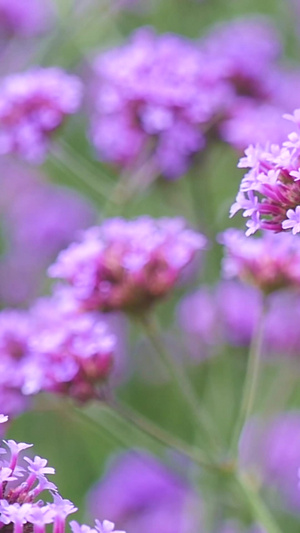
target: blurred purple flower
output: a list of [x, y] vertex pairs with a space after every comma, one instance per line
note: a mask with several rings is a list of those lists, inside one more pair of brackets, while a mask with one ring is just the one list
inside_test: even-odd
[[219, 240], [225, 247], [225, 256], [223, 260], [223, 273], [226, 278], [236, 278], [254, 285], [267, 294], [279, 289], [293, 287], [300, 288], [300, 250], [297, 240], [291, 234], [275, 234], [265, 233], [259, 238], [247, 238], [242, 231], [234, 229], [228, 229], [221, 235]]
[[201, 234], [187, 228], [185, 220], [181, 218], [169, 218], [153, 219], [145, 215], [132, 221], [119, 218], [108, 219], [101, 226], [91, 228], [83, 234], [80, 243], [74, 243], [59, 255], [55, 264], [49, 268], [50, 277], [59, 277], [69, 282], [80, 307], [86, 310], [112, 311], [117, 310], [140, 312], [149, 307], [152, 303], [168, 294], [181, 278], [186, 268], [206, 245], [206, 238]]
[[249, 96], [260, 99], [268, 97], [273, 87], [266, 72], [273, 66], [281, 51], [281, 42], [274, 26], [267, 18], [255, 16], [244, 19], [237, 19], [216, 25], [203, 40], [202, 44], [208, 56], [208, 60], [218, 65], [219, 71], [223, 73], [223, 77], [231, 81], [235, 87], [238, 94], [245, 96]]
[[1, 164], [1, 189], [0, 208], [1, 222], [3, 226], [4, 248], [0, 257], [0, 300], [8, 305], [18, 305], [27, 303], [39, 294], [45, 275], [46, 269], [57, 253], [73, 239], [79, 230], [85, 228], [93, 222], [94, 214], [90, 204], [73, 191], [46, 183], [39, 174], [15, 164], [6, 161]]
[[300, 461], [300, 413], [297, 411], [280, 414], [271, 419], [267, 420], [256, 418], [250, 421], [244, 430], [240, 444], [240, 460], [242, 467], [252, 471], [266, 483], [271, 489], [275, 489], [279, 496], [278, 501], [289, 509], [296, 512], [300, 512], [300, 505], [299, 482], [298, 476]]
[[92, 121], [91, 128], [91, 138], [101, 157], [124, 168], [135, 164], [137, 160], [152, 158], [157, 174], [161, 174], [170, 179], [178, 178], [187, 171], [192, 163], [192, 158], [205, 146], [205, 138], [202, 130], [223, 113], [224, 108], [228, 107], [232, 94], [230, 85], [220, 79], [220, 71], [210, 64], [198, 45], [179, 36], [168, 34], [158, 36], [147, 27], [134, 33], [129, 43], [101, 54], [94, 63], [94, 104], [91, 110]]
[[114, 460], [103, 479], [92, 490], [88, 498], [88, 505], [91, 515], [95, 517], [102, 515], [109, 516], [116, 521], [130, 533], [151, 533], [155, 531], [159, 533], [190, 533], [199, 527], [201, 502], [191, 487], [179, 477], [170, 471], [156, 459], [142, 452], [129, 452], [118, 457]]
[[49, 0], [0, 0], [0, 34], [3, 33], [8, 36], [15, 35], [23, 37], [28, 37], [33, 36], [42, 32], [49, 26], [49, 15], [51, 16], [53, 10]]
[[58, 67], [43, 68], [39, 67], [23, 73], [9, 75], [0, 82], [0, 154], [14, 153], [25, 159], [35, 163], [41, 163], [45, 158], [51, 134], [61, 125], [65, 117], [76, 112], [80, 105], [82, 93], [82, 86], [80, 80], [75, 76], [70, 75]]

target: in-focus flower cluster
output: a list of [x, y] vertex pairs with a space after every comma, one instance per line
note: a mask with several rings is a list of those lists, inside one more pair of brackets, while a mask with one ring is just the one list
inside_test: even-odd
[[265, 293], [269, 293], [279, 289], [293, 287], [300, 288], [300, 249], [297, 240], [290, 234], [275, 234], [266, 233], [258, 238], [247, 238], [242, 231], [233, 229], [228, 229], [221, 235], [220, 239], [225, 248], [225, 256], [223, 260], [223, 272], [225, 277], [231, 278], [235, 277], [259, 287]]
[[147, 215], [131, 221], [119, 218], [108, 219], [101, 226], [92, 228], [83, 234], [81, 242], [73, 244], [59, 255], [57, 261], [49, 270], [50, 276], [64, 279], [71, 285], [73, 295], [80, 309], [106, 311], [120, 310], [138, 312], [148, 308], [152, 303], [168, 294], [182, 277], [183, 273], [199, 251], [205, 247], [206, 240], [203, 235], [187, 228], [184, 220], [180, 218], [151, 219]]
[[[246, 222], [247, 229], [246, 235], [251, 235], [259, 229], [265, 229], [277, 232], [291, 229], [293, 234], [300, 232], [300, 136], [299, 131], [288, 134], [288, 138], [282, 145], [250, 146], [245, 152], [245, 157], [241, 158], [238, 167], [243, 168], [250, 168], [242, 180], [236, 200], [231, 209], [231, 217], [239, 210], [243, 210], [243, 216], [250, 219]], [[300, 124], [300, 111], [296, 110], [293, 115], [288, 117], [298, 125]]]
[[44, 160], [47, 149], [50, 135], [60, 126], [66, 116], [76, 112], [80, 104], [82, 93], [81, 81], [76, 77], [68, 74], [58, 67], [43, 68], [39, 67], [23, 73], [9, 75], [1, 81], [0, 88], [0, 154], [14, 153], [32, 162], [38, 163]]
[[[31, 448], [33, 444], [18, 443], [13, 440], [5, 440], [1, 443], [0, 452], [1, 456], [0, 465], [0, 530], [4, 533], [30, 533], [34, 532], [43, 533], [49, 531], [47, 525], [52, 524], [54, 533], [64, 533], [67, 517], [78, 510], [71, 501], [62, 498], [57, 491], [56, 485], [48, 480], [48, 476], [55, 473], [54, 468], [47, 466], [48, 461], [38, 456], [30, 457], [21, 455], [24, 450]], [[106, 520], [102, 523], [98, 520], [93, 530], [87, 526], [81, 526], [75, 522], [70, 523], [73, 533], [93, 531], [100, 533], [111, 533], [115, 530], [113, 523]], [[43, 491], [51, 492], [53, 499], [53, 503], [47, 503], [39, 498]], [[0, 415], [0, 424], [7, 421], [8, 416]], [[120, 531], [114, 533], [125, 533]]]

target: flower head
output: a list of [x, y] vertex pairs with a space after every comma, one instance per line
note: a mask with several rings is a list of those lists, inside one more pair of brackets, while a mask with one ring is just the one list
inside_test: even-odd
[[180, 218], [169, 219], [165, 218], [155, 220], [146, 216], [131, 221], [118, 218], [107, 220], [99, 227], [92, 228], [83, 234], [81, 242], [73, 244], [59, 255], [57, 261], [49, 270], [50, 276], [63, 278], [70, 283], [75, 298], [82, 309], [109, 311], [115, 310], [138, 311], [147, 308], [150, 304], [168, 294], [180, 279], [185, 268], [192, 262], [198, 251], [205, 247], [206, 241], [204, 236], [187, 228], [184, 220]]
[[[288, 135], [288, 139], [280, 145], [273, 144], [265, 146], [249, 146], [245, 152], [245, 157], [241, 158], [239, 168], [250, 168], [242, 180], [239, 192], [231, 211], [232, 216], [239, 210], [244, 210], [243, 217], [251, 217], [246, 224], [248, 228], [246, 234], [250, 235], [259, 229], [266, 229], [278, 232], [290, 229], [295, 234], [300, 231], [299, 215], [300, 203], [300, 135], [297, 131]], [[291, 118], [298, 124], [298, 118], [299, 110], [296, 110]], [[249, 201], [254, 207], [249, 211]]]
[[92, 141], [101, 157], [122, 167], [130, 166], [138, 160], [151, 157], [157, 174], [161, 174], [170, 179], [178, 178], [186, 172], [193, 163], [193, 156], [203, 149], [205, 142], [204, 132], [224, 111], [231, 99], [233, 89], [216, 72], [215, 65], [208, 61], [198, 44], [173, 34], [157, 35], [147, 27], [136, 32], [127, 44], [103, 53], [96, 59], [94, 66], [95, 75], [91, 129]]
[[265, 234], [259, 238], [246, 238], [242, 231], [233, 229], [229, 229], [222, 234], [220, 240], [225, 247], [225, 257], [223, 261], [223, 270], [225, 277], [230, 278], [237, 277], [254, 285], [261, 289], [264, 293], [269, 293], [282, 288], [295, 287], [300, 287], [300, 250], [297, 241], [290, 235], [283, 234], [279, 235]]
[[75, 113], [78, 109], [80, 103], [82, 90], [81, 83], [77, 77], [68, 75], [61, 68], [51, 67], [49, 68], [36, 68], [23, 73], [10, 75], [3, 79], [0, 86], [0, 154], [16, 153], [21, 157], [30, 161], [38, 163], [43, 161], [51, 134], [60, 126], [66, 116]]

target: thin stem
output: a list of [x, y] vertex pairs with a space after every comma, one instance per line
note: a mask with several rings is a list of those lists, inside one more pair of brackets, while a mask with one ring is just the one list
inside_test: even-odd
[[151, 437], [161, 444], [177, 451], [202, 467], [208, 469], [219, 469], [218, 465], [215, 465], [206, 461], [198, 451], [194, 451], [193, 448], [188, 445], [181, 440], [162, 429], [154, 423], [131, 408], [120, 404], [115, 400], [111, 400], [107, 404], [119, 418], [121, 418], [123, 422], [128, 423], [136, 428], [144, 434]]
[[80, 163], [78, 159], [76, 160], [72, 157], [59, 145], [52, 143], [51, 153], [55, 161], [67, 169], [90, 189], [94, 193], [106, 199], [109, 198], [110, 191], [101, 181], [100, 176], [93, 175], [85, 166]]
[[161, 334], [155, 321], [148, 315], [144, 315], [140, 317], [140, 321], [149, 340], [157, 353], [163, 362], [173, 380], [189, 408], [198, 427], [209, 445], [209, 455], [211, 455], [211, 448], [215, 449], [217, 446], [214, 436], [214, 428], [211, 427], [211, 421], [201, 405], [199, 405], [199, 400], [193, 388], [182, 367], [176, 364], [173, 357], [171, 356], [161, 340]]
[[233, 433], [232, 448], [235, 452], [238, 445], [241, 432], [247, 420], [252, 413], [258, 386], [261, 362], [261, 357], [266, 310], [266, 303], [264, 300], [260, 315], [257, 320], [256, 327], [252, 339], [249, 351], [248, 361], [242, 396], [240, 410], [235, 428]]
[[236, 479], [238, 486], [239, 493], [243, 494], [248, 505], [251, 510], [252, 514], [254, 520], [264, 527], [267, 533], [282, 533], [281, 529], [274, 520], [274, 518], [257, 491], [253, 488], [245, 476], [237, 476]]

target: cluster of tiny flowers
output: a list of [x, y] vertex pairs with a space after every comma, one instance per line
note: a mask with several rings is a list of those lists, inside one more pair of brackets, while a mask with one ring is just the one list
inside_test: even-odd
[[130, 42], [122, 47], [108, 51], [96, 59], [94, 67], [96, 77], [94, 103], [92, 114], [91, 138], [101, 157], [120, 166], [132, 165], [142, 154], [145, 159], [151, 155], [158, 173], [170, 179], [180, 177], [189, 167], [193, 156], [205, 146], [205, 138], [200, 125], [207, 127], [216, 117], [222, 114], [225, 103], [230, 100], [232, 91], [228, 84], [215, 81], [217, 73], [209, 67], [205, 57], [194, 43], [174, 35], [166, 35], [158, 36], [149, 29], [141, 29], [133, 35]]
[[81, 242], [73, 244], [59, 255], [57, 261], [49, 270], [50, 276], [67, 280], [72, 287], [73, 294], [81, 309], [105, 311], [121, 310], [134, 312], [144, 310], [155, 301], [168, 294], [181, 278], [184, 270], [196, 256], [197, 252], [205, 247], [206, 240], [203, 235], [187, 228], [183, 218], [167, 219], [169, 218], [155, 219], [144, 216], [131, 221], [120, 218], [107, 219], [101, 226], [91, 228], [83, 234]]
[[60, 126], [66, 115], [75, 113], [80, 105], [82, 90], [81, 81], [76, 77], [68, 74], [59, 68], [52, 67], [48, 68], [36, 68], [23, 73], [9, 75], [3, 79], [0, 85], [0, 154], [14, 153], [32, 162], [38, 163], [43, 161], [46, 153], [50, 134]]
[[28, 396], [43, 391], [53, 392], [67, 395], [81, 402], [101, 396], [101, 386], [109, 376], [112, 366], [116, 340], [109, 330], [106, 323], [98, 317], [88, 313], [80, 315], [71, 310], [71, 304], [63, 292], [50, 298], [46, 298], [37, 303], [28, 313], [20, 311], [3, 311], [0, 315], [0, 348], [1, 352], [0, 371], [0, 397], [4, 398], [8, 413], [14, 415], [25, 409], [28, 402]]
[[[280, 130], [282, 109], [290, 110], [288, 97], [283, 96], [286, 76], [275, 63], [280, 51], [280, 44], [275, 31], [264, 19], [234, 21], [214, 30], [201, 41], [195, 43], [171, 34], [158, 36], [149, 29], [141, 29], [132, 36], [129, 43], [101, 54], [96, 60], [94, 66], [95, 79], [91, 113], [92, 118], [91, 133], [92, 142], [103, 159], [123, 167], [130, 167], [139, 161], [151, 158], [155, 172], [171, 180], [184, 174], [194, 162], [196, 154], [200, 152], [209, 140], [217, 136], [234, 145], [245, 147], [244, 142], [250, 138], [251, 142], [256, 142], [258, 133], [254, 123], [249, 131], [243, 126], [244, 133], [239, 133], [239, 122], [243, 120], [244, 108], [254, 107], [269, 103], [268, 130], [273, 132], [272, 124], [276, 123], [276, 132]], [[266, 138], [263, 131], [260, 138]]]
[[[62, 498], [58, 493], [55, 484], [49, 481], [47, 476], [55, 473], [54, 468], [47, 466], [47, 460], [38, 456], [31, 458], [26, 456], [22, 458], [20, 455], [22, 451], [32, 447], [32, 444], [18, 443], [13, 440], [4, 440], [0, 449], [1, 458], [0, 465], [0, 530], [4, 533], [33, 533], [44, 533], [48, 524], [53, 524], [53, 533], [64, 533], [67, 517], [78, 510], [71, 501]], [[98, 520], [93, 531], [87, 526], [82, 526], [72, 521], [72, 533], [87, 533], [91, 531], [99, 533], [113, 533], [115, 524], [106, 520], [102, 523]], [[46, 503], [40, 499], [36, 500], [44, 490], [51, 491], [53, 503]], [[7, 422], [8, 416], [0, 415], [0, 424]]]
[[223, 272], [225, 277], [230, 278], [237, 277], [258, 287], [265, 293], [269, 293], [279, 289], [300, 286], [300, 250], [297, 241], [289, 234], [273, 234], [265, 233], [259, 238], [247, 238], [242, 231], [233, 229], [228, 229], [219, 237], [225, 248], [225, 256], [223, 260]]
[[[259, 229], [265, 229], [277, 232], [290, 229], [294, 235], [300, 231], [300, 132], [293, 132], [288, 135], [288, 139], [280, 145], [260, 146], [250, 146], [245, 152], [245, 157], [241, 158], [238, 167], [250, 169], [242, 180], [236, 201], [231, 208], [231, 216], [243, 209], [243, 216], [250, 219], [246, 222], [247, 229], [246, 235], [251, 235]], [[299, 127], [300, 121], [300, 110], [296, 110], [293, 115], [286, 117], [294, 121]]]
[[48, 0], [28, 0], [25, 2], [21, 0], [0, 0], [0, 34], [3, 33], [8, 36], [15, 35], [26, 37], [32, 36], [38, 34], [46, 29], [50, 11], [50, 4]]

